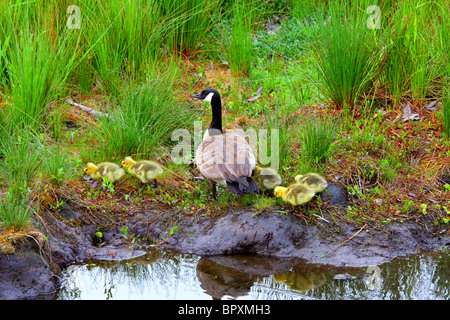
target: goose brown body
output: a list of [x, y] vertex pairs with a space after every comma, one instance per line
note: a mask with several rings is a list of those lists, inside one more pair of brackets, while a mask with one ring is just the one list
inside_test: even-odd
[[250, 146], [244, 137], [238, 133], [230, 132], [224, 134], [222, 130], [221, 109], [221, 101], [219, 93], [214, 89], [208, 88], [192, 97], [207, 101], [211, 103], [212, 111], [212, 122], [203, 139], [196, 151], [196, 161], [197, 167], [201, 174], [207, 179], [213, 182], [213, 194], [215, 197], [215, 183], [221, 183], [225, 182], [230, 192], [237, 194], [250, 194], [259, 191], [258, 184], [251, 178], [252, 173], [256, 166], [256, 159]]

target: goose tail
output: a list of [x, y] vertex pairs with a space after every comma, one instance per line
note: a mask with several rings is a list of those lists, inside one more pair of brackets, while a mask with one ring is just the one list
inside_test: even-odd
[[227, 181], [226, 183], [229, 191], [235, 194], [252, 194], [259, 191], [259, 188], [256, 182], [250, 177], [241, 177], [237, 179], [235, 180], [237, 181], [229, 182]]

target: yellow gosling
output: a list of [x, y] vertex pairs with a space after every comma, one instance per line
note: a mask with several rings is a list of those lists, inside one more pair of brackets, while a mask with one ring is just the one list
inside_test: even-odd
[[278, 173], [278, 172], [270, 168], [265, 168], [257, 166], [256, 167], [252, 174], [252, 177], [258, 185], [260, 191], [265, 192], [271, 190], [280, 185], [282, 181], [281, 177]]
[[289, 203], [295, 206], [301, 205], [310, 201], [315, 195], [314, 191], [310, 189], [307, 185], [303, 184], [296, 183], [287, 187], [283, 187], [279, 186], [275, 187], [274, 192], [275, 197], [281, 197], [284, 201]]
[[90, 175], [94, 179], [99, 180], [97, 179], [107, 178], [109, 182], [114, 183], [120, 179], [126, 172], [116, 164], [108, 162], [104, 162], [97, 165], [88, 162], [84, 170], [85, 173]]
[[294, 178], [297, 183], [301, 183], [305, 184], [316, 193], [322, 192], [328, 186], [327, 182], [321, 175], [314, 173], [308, 173], [305, 175], [298, 175]]
[[163, 173], [163, 169], [156, 163], [148, 160], [134, 161], [131, 157], [127, 157], [121, 162], [121, 166], [127, 168], [129, 173], [134, 176], [141, 180], [143, 183], [148, 184], [153, 188], [157, 188], [157, 178]]

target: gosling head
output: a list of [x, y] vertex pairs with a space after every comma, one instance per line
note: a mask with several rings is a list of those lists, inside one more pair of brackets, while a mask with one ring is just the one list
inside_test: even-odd
[[211, 103], [213, 97], [220, 97], [218, 91], [212, 88], [206, 88], [200, 93], [192, 95], [193, 98], [195, 98], [203, 100]]
[[253, 171], [252, 176], [256, 176], [260, 174], [261, 168], [262, 167], [256, 166], [254, 170]]
[[297, 182], [300, 182], [301, 178], [302, 180], [303, 175], [297, 175], [294, 180]]
[[285, 194], [286, 190], [286, 188], [284, 187], [279, 186], [275, 187], [274, 191], [274, 195], [277, 197], [281, 197]]
[[131, 166], [134, 162], [134, 160], [130, 157], [126, 157], [121, 163], [120, 167], [124, 167], [127, 168], [131, 167]]
[[97, 169], [97, 166], [95, 164], [91, 163], [87, 163], [86, 167], [83, 169], [86, 174], [90, 174], [94, 173]]

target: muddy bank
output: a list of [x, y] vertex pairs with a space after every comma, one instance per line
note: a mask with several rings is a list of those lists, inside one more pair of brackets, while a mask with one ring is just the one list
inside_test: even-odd
[[[181, 211], [156, 206], [134, 214], [115, 217], [110, 215], [96, 216], [81, 213], [67, 205], [57, 214], [46, 211], [36, 222], [46, 235], [47, 239], [43, 247], [33, 246], [32, 241], [24, 241], [20, 244], [16, 244], [16, 254], [0, 254], [0, 299], [54, 299], [54, 294], [61, 285], [60, 272], [72, 264], [87, 259], [118, 260], [130, 259], [145, 254], [145, 247], [157, 244], [162, 248], [172, 250], [179, 253], [191, 253], [203, 256], [242, 254], [254, 254], [275, 256], [280, 258], [301, 259], [313, 263], [355, 267], [376, 265], [423, 250], [450, 248], [450, 238], [447, 232], [439, 235], [424, 221], [407, 221], [403, 223], [390, 223], [382, 227], [363, 226], [347, 222], [330, 215], [324, 215], [319, 223], [308, 225], [305, 220], [291, 213], [269, 210], [258, 213], [254, 207], [242, 207], [231, 209], [216, 216], [204, 214], [188, 215]], [[177, 231], [169, 237], [168, 230], [177, 225]], [[100, 240], [96, 234], [99, 230], [103, 232]], [[127, 227], [127, 237], [124, 236], [123, 227]]]

